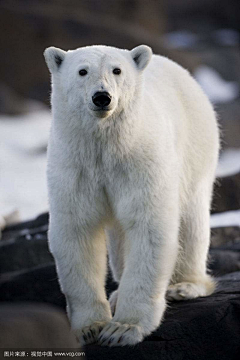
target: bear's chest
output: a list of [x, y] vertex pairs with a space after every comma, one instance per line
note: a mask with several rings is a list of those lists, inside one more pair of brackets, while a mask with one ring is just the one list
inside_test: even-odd
[[84, 164], [85, 180], [88, 183], [95, 184], [98, 189], [105, 188], [108, 194], [109, 195], [127, 189], [132, 189], [132, 187], [137, 186], [142, 187], [144, 183], [145, 187], [148, 180], [155, 176], [159, 167], [157, 163], [148, 157], [146, 155], [143, 151], [136, 150], [126, 154], [120, 152], [98, 151]]

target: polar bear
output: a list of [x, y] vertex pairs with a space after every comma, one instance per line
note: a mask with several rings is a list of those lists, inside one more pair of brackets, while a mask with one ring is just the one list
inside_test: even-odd
[[[153, 55], [151, 49], [145, 45], [138, 46], [130, 51], [107, 46], [96, 45], [66, 51], [52, 47], [46, 49], [44, 55], [52, 77], [52, 93], [51, 100], [53, 117], [48, 150], [48, 180], [50, 211], [49, 245], [55, 259], [61, 288], [66, 297], [68, 315], [74, 332], [82, 345], [96, 342], [101, 345], [114, 346], [133, 345], [141, 341], [158, 327], [163, 317], [167, 300], [185, 300], [209, 295], [214, 291], [215, 282], [207, 272], [207, 257], [210, 237], [209, 214], [213, 185], [219, 149], [219, 132], [214, 110], [200, 87], [185, 69], [163, 56]], [[107, 249], [113, 277], [119, 285], [108, 302], [105, 291], [105, 283], [107, 267]]]

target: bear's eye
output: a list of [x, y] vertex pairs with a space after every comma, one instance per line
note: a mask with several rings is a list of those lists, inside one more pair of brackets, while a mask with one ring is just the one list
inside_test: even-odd
[[79, 72], [80, 77], [81, 76], [84, 76], [88, 73], [87, 70], [83, 69], [82, 68]]
[[116, 67], [113, 71], [113, 74], [118, 75], [122, 74], [121, 73], [121, 69], [117, 68]]

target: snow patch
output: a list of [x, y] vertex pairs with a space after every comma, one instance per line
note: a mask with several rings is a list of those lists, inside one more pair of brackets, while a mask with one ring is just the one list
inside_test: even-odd
[[240, 149], [236, 148], [230, 148], [225, 150], [224, 150], [221, 155], [219, 160], [217, 169], [216, 174], [217, 177], [223, 177], [230, 176], [236, 174], [240, 172]]
[[236, 226], [240, 227], [240, 210], [235, 210], [237, 211], [229, 211], [221, 213], [213, 214], [211, 215], [210, 224], [211, 228], [225, 227]]
[[19, 210], [21, 220], [26, 220], [36, 216], [48, 209], [46, 178], [46, 151], [51, 115], [49, 109], [45, 109], [40, 111], [34, 112], [19, 116], [0, 116], [0, 151], [1, 155], [0, 160], [0, 215], [4, 216], [16, 210]]
[[193, 75], [204, 91], [210, 100], [214, 103], [225, 103], [230, 102], [234, 100], [238, 97], [239, 93], [239, 87], [237, 82], [230, 81], [232, 82], [226, 81], [221, 77], [219, 73], [212, 68], [204, 65], [201, 65], [195, 70]]

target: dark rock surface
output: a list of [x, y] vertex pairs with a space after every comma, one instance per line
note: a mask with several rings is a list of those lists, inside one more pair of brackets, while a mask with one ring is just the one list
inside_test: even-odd
[[237, 210], [240, 209], [240, 173], [237, 173], [237, 174], [221, 178], [216, 182], [214, 190], [214, 194], [212, 206], [212, 213], [216, 213], [233, 210]]
[[[236, 360], [240, 358], [240, 270], [239, 266], [240, 252], [240, 244], [237, 240], [240, 233], [235, 228], [227, 242], [222, 242], [223, 230], [217, 230], [220, 238], [217, 242], [215, 233], [215, 247], [210, 250], [211, 261], [210, 266], [215, 275], [227, 274], [218, 278], [218, 287], [215, 293], [209, 297], [184, 302], [174, 302], [170, 303], [163, 322], [157, 330], [134, 348], [106, 348], [95, 345], [87, 346], [83, 350], [86, 354], [86, 358], [91, 360], [104, 359], [133, 359], [196, 360], [220, 360]], [[54, 263], [46, 247], [47, 243], [47, 234], [48, 214], [44, 214], [35, 220], [9, 227], [4, 231], [1, 243], [1, 255], [4, 260], [4, 255], [9, 258], [12, 251], [9, 263], [3, 261], [0, 285], [0, 310], [3, 304], [9, 304], [26, 302], [38, 304], [45, 303], [54, 305], [65, 310], [65, 299], [60, 290]], [[117, 287], [109, 275], [106, 285], [107, 296]], [[17, 261], [17, 253], [21, 257], [21, 261]], [[26, 252], [25, 257], [21, 250], [21, 246]]]
[[234, 244], [240, 243], [240, 228], [238, 227], [222, 227], [220, 228], [215, 228], [211, 230], [211, 247], [214, 248], [219, 246], [228, 244], [229, 248], [230, 247]]
[[152, 334], [134, 348], [113, 349], [103, 348], [99, 349], [96, 345], [88, 346], [84, 349], [88, 360], [109, 359], [119, 360], [126, 359], [153, 360], [157, 359], [172, 360], [220, 360], [236, 360], [240, 358], [240, 272], [237, 272], [231, 279], [223, 277], [219, 279], [219, 287], [215, 294], [209, 297], [183, 302], [175, 302], [171, 303], [165, 315], [165, 319], [159, 328]]
[[[86, 354], [87, 359], [148, 359], [189, 359], [193, 360], [198, 359], [218, 359], [220, 358], [224, 360], [239, 359], [240, 351], [240, 272], [239, 272], [219, 278], [219, 282], [218, 289], [215, 294], [207, 298], [201, 298], [185, 302], [177, 302], [171, 303], [166, 313], [164, 322], [154, 333], [134, 348], [111, 349], [107, 348], [101, 348], [96, 345], [87, 346], [83, 350]], [[24, 274], [16, 276], [7, 284], [8, 290], [12, 287], [12, 292], [9, 300], [14, 301], [24, 300], [37, 302], [44, 295], [44, 301], [64, 308], [65, 304], [63, 295], [60, 292], [57, 282], [54, 265], [51, 265], [30, 271], [27, 276]], [[109, 278], [107, 286], [109, 292], [116, 288]], [[6, 286], [1, 286], [0, 290], [1, 294], [6, 293]], [[32, 285], [36, 283], [35, 287]]]
[[[237, 359], [240, 354], [240, 272], [236, 272], [219, 278], [218, 288], [215, 294], [206, 298], [201, 298], [185, 302], [175, 302], [171, 303], [166, 313], [164, 322], [154, 333], [133, 349], [131, 348], [116, 349], [100, 348], [96, 345], [87, 346], [83, 349], [86, 353], [87, 359], [157, 359], [161, 358], [166, 359], [223, 359]], [[65, 307], [64, 297], [60, 292], [57, 282], [54, 265], [50, 265], [30, 271], [26, 274], [17, 275], [10, 281], [0, 288], [1, 294], [8, 292], [9, 296], [9, 300], [18, 302], [24, 300], [37, 302], [40, 300], [57, 305], [63, 308]], [[109, 278], [107, 288], [109, 293], [116, 287]], [[13, 289], [10, 295], [9, 289]]]
[[236, 247], [235, 247], [230, 250], [222, 249], [223, 248], [214, 249], [210, 249], [210, 265], [209, 267], [212, 273], [216, 276], [217, 276], [234, 272], [239, 271], [240, 271], [240, 243], [237, 249]]
[[[0, 273], [5, 273], [7, 272], [20, 270], [26, 268], [31, 268], [38, 265], [47, 263], [53, 261], [52, 255], [49, 251], [48, 246], [46, 239], [46, 235], [39, 234], [37, 239], [26, 240], [26, 236], [20, 236], [18, 239], [5, 241], [0, 243]], [[8, 260], [11, 259], [11, 261]]]
[[0, 274], [22, 270], [31, 268], [54, 261], [48, 247], [47, 239], [48, 221], [49, 217], [47, 213], [38, 216], [35, 220], [24, 222], [14, 225], [9, 226], [5, 229], [4, 234], [0, 242]]
[[65, 309], [66, 304], [64, 295], [61, 293], [59, 284], [57, 279], [57, 275], [54, 263], [51, 263], [38, 266], [20, 271], [4, 274], [2, 274], [0, 282], [0, 301], [9, 301], [14, 302], [25, 301], [50, 303], [50, 304], [58, 306]]
[[[40, 232], [44, 232], [46, 235], [46, 231], [48, 227], [49, 215], [48, 213], [43, 213], [36, 218], [32, 220], [27, 221], [15, 224], [16, 225], [9, 225], [4, 231], [4, 235], [3, 239], [6, 240], [18, 238], [19, 236], [24, 235], [31, 234], [31, 230], [34, 233], [39, 234]], [[40, 227], [44, 231], [38, 231]]]

